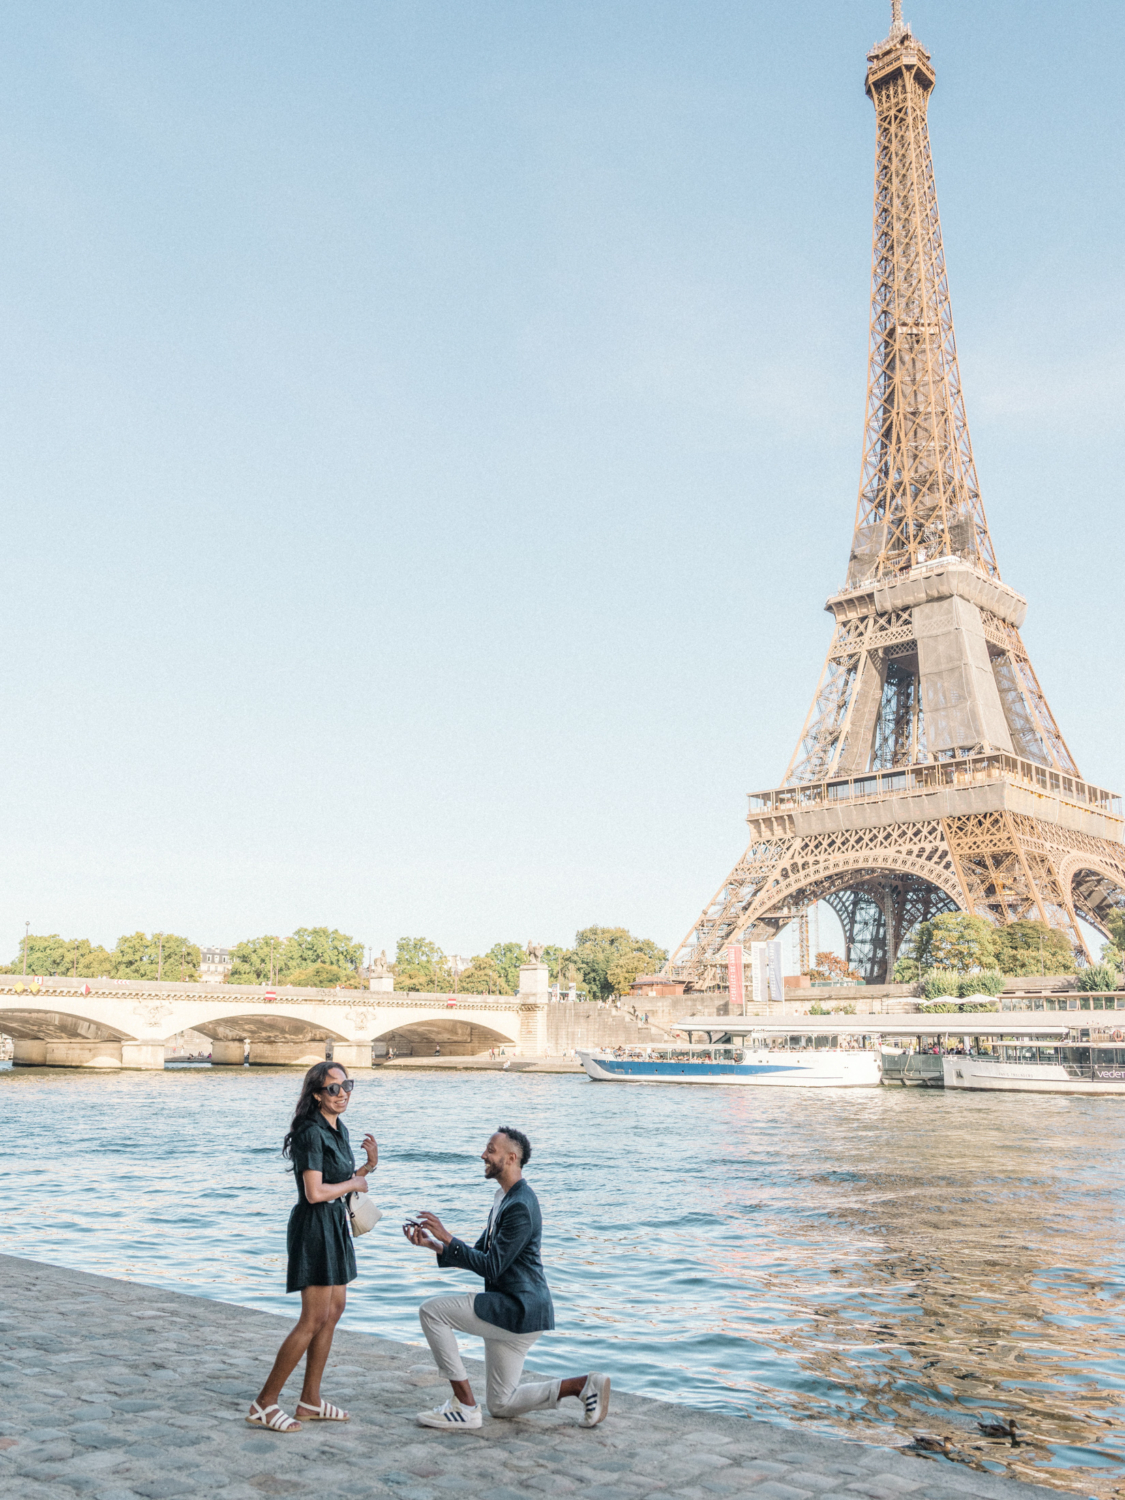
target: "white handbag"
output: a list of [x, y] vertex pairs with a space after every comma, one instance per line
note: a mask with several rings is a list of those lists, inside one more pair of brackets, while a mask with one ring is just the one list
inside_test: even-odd
[[354, 1192], [347, 1195], [346, 1207], [354, 1238], [367, 1233], [372, 1230], [382, 1217], [382, 1212], [372, 1200], [369, 1194]]

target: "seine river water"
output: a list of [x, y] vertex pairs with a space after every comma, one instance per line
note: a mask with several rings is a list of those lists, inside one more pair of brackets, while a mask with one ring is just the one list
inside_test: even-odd
[[[492, 1199], [476, 1154], [499, 1123], [525, 1129], [536, 1147], [528, 1173], [545, 1211], [544, 1249], [559, 1327], [535, 1348], [534, 1367], [556, 1374], [604, 1368], [624, 1390], [884, 1442], [909, 1442], [915, 1433], [947, 1434], [963, 1460], [1105, 1498], [1122, 1492], [1125, 1465], [1125, 1100], [880, 1090], [824, 1091], [593, 1085], [580, 1076], [424, 1072], [360, 1074], [347, 1119], [355, 1143], [370, 1128], [382, 1151], [372, 1190], [386, 1217], [357, 1247], [360, 1278], [349, 1290], [348, 1326], [418, 1343], [417, 1302], [462, 1282], [406, 1243], [398, 1227], [406, 1213], [432, 1207], [454, 1231], [475, 1239]], [[0, 1251], [292, 1314], [298, 1299], [284, 1296], [285, 1223], [294, 1192], [278, 1152], [299, 1083], [291, 1073], [195, 1068], [100, 1075], [0, 1068]], [[1018, 1448], [980, 1436], [976, 1421], [1013, 1415], [1026, 1439]]]

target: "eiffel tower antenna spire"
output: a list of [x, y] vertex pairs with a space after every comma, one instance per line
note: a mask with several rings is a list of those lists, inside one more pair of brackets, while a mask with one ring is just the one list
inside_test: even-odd
[[1030, 918], [1065, 931], [1077, 954], [1088, 958], [1078, 916], [1108, 935], [1107, 917], [1125, 904], [1125, 854], [1120, 799], [1083, 781], [1043, 694], [1020, 635], [1027, 601], [1002, 581], [981, 498], [961, 384], [927, 120], [935, 76], [930, 55], [902, 21], [901, 0], [892, 0], [892, 32], [869, 52], [865, 89], [875, 109], [876, 147], [868, 382], [859, 496], [844, 588], [827, 601], [836, 626], [817, 691], [782, 786], [750, 798], [751, 844], [667, 966], [696, 990], [721, 987], [729, 944], [771, 937], [822, 899], [833, 907], [843, 924], [850, 962], [870, 981], [890, 980], [903, 940], [918, 921], [950, 908], [975, 913], [999, 925]]
[[875, 105], [877, 129], [868, 386], [864, 449], [850, 582], [859, 570], [874, 576], [901, 574], [937, 556], [959, 556], [990, 576], [999, 577], [978, 484], [961, 385], [927, 123], [928, 98], [936, 80], [928, 54], [901, 23], [901, 7], [896, 3], [890, 37], [870, 52], [866, 90]]

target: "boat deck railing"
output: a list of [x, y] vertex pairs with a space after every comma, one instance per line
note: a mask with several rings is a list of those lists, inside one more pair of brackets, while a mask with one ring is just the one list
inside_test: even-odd
[[596, 1059], [638, 1061], [653, 1060], [704, 1061], [741, 1061], [744, 1052], [796, 1051], [813, 1053], [832, 1050], [849, 1051], [878, 1051], [877, 1045], [860, 1046], [859, 1038], [851, 1036], [795, 1034], [791, 1036], [773, 1036], [746, 1040], [745, 1044], [659, 1044], [577, 1049]]

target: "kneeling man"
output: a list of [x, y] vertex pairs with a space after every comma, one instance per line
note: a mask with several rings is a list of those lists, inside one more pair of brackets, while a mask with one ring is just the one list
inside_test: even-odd
[[449, 1233], [434, 1213], [423, 1212], [403, 1229], [412, 1244], [436, 1251], [439, 1266], [468, 1269], [485, 1279], [483, 1293], [430, 1298], [419, 1309], [420, 1322], [440, 1373], [451, 1382], [453, 1397], [441, 1407], [418, 1414], [419, 1425], [453, 1431], [480, 1427], [483, 1421], [456, 1344], [459, 1331], [484, 1339], [488, 1412], [495, 1418], [512, 1418], [536, 1409], [555, 1408], [560, 1398], [575, 1396], [582, 1405], [581, 1424], [592, 1427], [606, 1418], [611, 1380], [598, 1372], [569, 1379], [519, 1384], [526, 1355], [543, 1331], [554, 1328], [553, 1307], [540, 1256], [542, 1224], [537, 1197], [521, 1174], [531, 1155], [531, 1144], [522, 1132], [503, 1126], [492, 1135], [482, 1156], [485, 1177], [499, 1183], [486, 1229], [472, 1247]]

